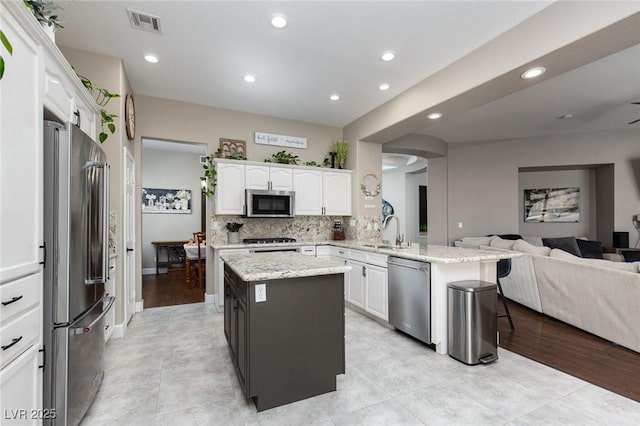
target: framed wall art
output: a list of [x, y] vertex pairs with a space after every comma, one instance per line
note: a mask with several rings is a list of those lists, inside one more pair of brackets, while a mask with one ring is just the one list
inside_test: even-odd
[[222, 154], [224, 158], [237, 156], [246, 157], [247, 155], [246, 141], [242, 140], [231, 139], [225, 138], [219, 138], [219, 147]]
[[576, 187], [560, 188], [528, 189], [524, 189], [524, 222], [530, 222], [561, 223], [575, 223], [580, 222], [580, 188]]
[[171, 214], [189, 214], [192, 212], [191, 199], [191, 190], [179, 189], [166, 189], [142, 188], [142, 213]]

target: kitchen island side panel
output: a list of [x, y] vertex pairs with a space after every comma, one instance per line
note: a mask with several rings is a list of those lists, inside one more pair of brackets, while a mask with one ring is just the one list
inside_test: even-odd
[[[336, 390], [336, 375], [345, 373], [344, 314], [344, 274], [334, 274], [317, 276], [250, 282], [247, 304], [249, 323], [249, 396], [254, 398], [258, 411]], [[256, 285], [266, 285], [266, 301], [256, 303]]]

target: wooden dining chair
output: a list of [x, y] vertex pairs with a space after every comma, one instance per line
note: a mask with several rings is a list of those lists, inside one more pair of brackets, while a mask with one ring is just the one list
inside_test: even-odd
[[197, 232], [193, 234], [193, 242], [197, 247], [197, 253], [188, 255], [188, 267], [187, 288], [194, 288], [202, 286], [203, 289], [205, 285], [206, 267], [206, 257], [202, 255], [201, 251], [203, 246], [206, 246], [206, 232]]

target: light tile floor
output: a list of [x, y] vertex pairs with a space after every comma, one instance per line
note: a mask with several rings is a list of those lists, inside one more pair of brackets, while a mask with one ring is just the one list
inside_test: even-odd
[[106, 348], [106, 374], [100, 391], [82, 425], [308, 425], [443, 425], [462, 424], [485, 425], [568, 425], [640, 425], [640, 404], [505, 350], [499, 349], [500, 360], [490, 365], [466, 366], [376, 322], [350, 309], [346, 313], [346, 374], [337, 377], [338, 391], [257, 413], [253, 404], [244, 400], [227, 348], [223, 328], [223, 317], [212, 305], [193, 304], [149, 309], [134, 316], [124, 339], [111, 339]]

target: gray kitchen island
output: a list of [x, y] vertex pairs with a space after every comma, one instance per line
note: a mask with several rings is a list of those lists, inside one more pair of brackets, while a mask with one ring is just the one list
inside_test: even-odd
[[324, 393], [336, 390], [336, 375], [345, 373], [344, 314], [344, 274], [352, 268], [333, 260], [316, 258], [288, 252], [237, 254], [223, 257], [224, 265], [224, 330], [239, 381], [246, 397], [253, 399], [258, 411], [264, 410]]

